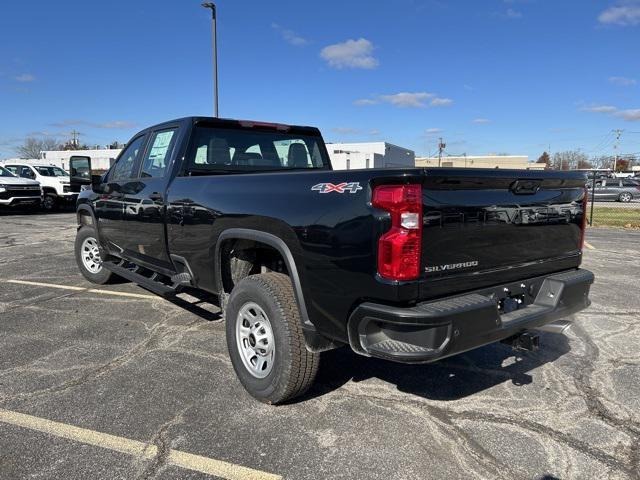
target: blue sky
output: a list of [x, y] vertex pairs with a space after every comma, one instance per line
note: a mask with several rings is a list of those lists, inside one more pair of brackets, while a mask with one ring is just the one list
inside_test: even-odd
[[[332, 1], [218, 0], [221, 116], [320, 126], [327, 141], [357, 141], [384, 140], [414, 149], [419, 154], [434, 153], [438, 136], [444, 136], [449, 154], [485, 154], [493, 152], [528, 155], [533, 159], [550, 146], [552, 151], [579, 148], [589, 154], [612, 154], [613, 129], [622, 128], [621, 153], [640, 152], [640, 120], [640, 0], [458, 0]], [[48, 135], [64, 140], [74, 128], [82, 133], [81, 140], [92, 145], [127, 140], [136, 130], [174, 117], [211, 114], [210, 16], [197, 0], [28, 1], [7, 0], [0, 7], [0, 158], [11, 156], [26, 135]]]

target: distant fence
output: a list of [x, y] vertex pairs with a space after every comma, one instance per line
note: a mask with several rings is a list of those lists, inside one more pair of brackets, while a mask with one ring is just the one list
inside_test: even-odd
[[589, 226], [605, 226], [629, 228], [640, 228], [640, 179], [624, 178], [594, 178], [588, 180], [587, 184], [589, 201], [587, 215]]

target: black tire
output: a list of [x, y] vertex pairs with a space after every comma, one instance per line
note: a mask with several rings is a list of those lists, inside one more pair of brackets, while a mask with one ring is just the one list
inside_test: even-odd
[[45, 194], [45, 195], [41, 204], [42, 209], [46, 211], [51, 212], [56, 211], [59, 207], [59, 202], [57, 196], [52, 194]]
[[94, 239], [97, 243], [97, 236], [95, 230], [92, 226], [83, 226], [78, 232], [76, 236], [74, 248], [76, 262], [82, 275], [91, 282], [97, 284], [106, 284], [111, 282], [117, 277], [111, 272], [102, 267], [96, 272], [90, 271], [85, 265], [82, 259], [82, 247], [86, 239]]
[[[319, 353], [312, 353], [307, 350], [301, 326], [300, 314], [289, 277], [279, 273], [266, 273], [246, 277], [239, 282], [232, 291], [225, 313], [226, 333], [227, 345], [234, 369], [244, 388], [256, 399], [269, 404], [278, 404], [304, 394], [314, 382], [319, 366]], [[237, 343], [236, 325], [241, 308], [249, 303], [255, 303], [264, 311], [271, 325], [275, 349], [271, 370], [265, 378], [258, 378], [244, 365]]]

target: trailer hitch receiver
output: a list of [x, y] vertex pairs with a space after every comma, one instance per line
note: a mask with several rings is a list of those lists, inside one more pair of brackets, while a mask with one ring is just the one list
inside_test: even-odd
[[535, 333], [529, 332], [525, 332], [509, 337], [500, 342], [510, 345], [513, 349], [517, 350], [536, 351], [539, 349], [539, 335]]

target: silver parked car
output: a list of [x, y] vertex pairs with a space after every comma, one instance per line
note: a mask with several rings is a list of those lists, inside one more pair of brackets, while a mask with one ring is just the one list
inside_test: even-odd
[[[595, 187], [593, 194], [596, 201], [601, 200], [610, 200], [622, 202], [630, 202], [631, 200], [640, 198], [640, 181], [628, 178], [604, 178], [602, 179], [596, 179]], [[587, 186], [591, 192], [592, 186], [590, 182]]]

